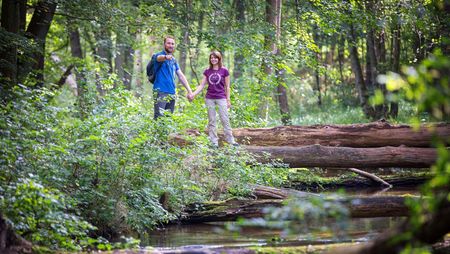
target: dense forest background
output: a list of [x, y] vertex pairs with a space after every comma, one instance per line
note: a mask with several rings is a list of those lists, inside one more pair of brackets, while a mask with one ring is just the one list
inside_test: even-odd
[[[180, 84], [174, 117], [153, 121], [152, 88], [145, 75], [145, 67], [152, 54], [162, 50], [164, 35], [175, 35], [177, 46], [175, 56], [191, 87], [196, 87], [208, 62], [209, 51], [216, 49], [223, 53], [225, 66], [230, 70], [232, 91], [231, 123], [233, 128], [298, 124], [362, 123], [383, 119], [396, 123], [448, 121], [450, 113], [448, 80], [449, 60], [449, 5], [447, 1], [429, 0], [357, 0], [259, 1], [237, 0], [211, 1], [174, 0], [170, 1], [2, 0], [0, 40], [1, 105], [0, 208], [19, 234], [30, 241], [50, 248], [77, 249], [95, 245], [99, 248], [111, 248], [106, 239], [113, 240], [128, 232], [143, 234], [160, 223], [174, 218], [184, 205], [197, 201], [245, 195], [248, 182], [277, 186], [286, 179], [287, 171], [275, 164], [254, 164], [252, 155], [237, 151], [220, 150], [214, 159], [210, 158], [206, 136], [201, 136], [194, 147], [184, 148], [176, 147], [167, 142], [167, 135], [190, 128], [204, 130], [207, 122], [206, 110], [202, 98], [190, 103], [184, 96], [186, 92]], [[167, 202], [160, 203], [160, 196], [167, 196]]]

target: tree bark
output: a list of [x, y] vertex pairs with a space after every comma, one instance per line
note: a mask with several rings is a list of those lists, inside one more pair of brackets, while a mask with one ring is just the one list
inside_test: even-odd
[[[401, 32], [400, 21], [398, 15], [394, 18], [393, 22], [394, 22], [393, 26], [392, 51], [392, 71], [396, 73], [400, 73], [400, 61], [401, 39]], [[389, 114], [392, 117], [396, 118], [398, 115], [398, 102], [394, 101], [392, 102], [391, 102]]]
[[127, 43], [124, 48], [125, 61], [124, 62], [124, 74], [123, 83], [126, 89], [131, 90], [131, 85], [133, 72], [134, 62], [134, 51], [130, 43]]
[[315, 24], [313, 27], [314, 32], [313, 33], [313, 37], [314, 41], [317, 46], [319, 51], [315, 52], [314, 56], [316, 61], [314, 69], [314, 75], [316, 87], [317, 95], [317, 103], [320, 108], [322, 105], [322, 99], [320, 79], [319, 67], [321, 63], [321, 44], [319, 38], [318, 32], [318, 28]]
[[124, 72], [125, 52], [125, 43], [123, 39], [123, 35], [119, 33], [116, 38], [116, 54], [114, 58], [114, 68], [119, 80], [122, 81], [122, 84], [125, 85], [124, 80]]
[[[435, 163], [437, 158], [437, 151], [433, 148], [417, 148], [395, 147], [365, 148], [333, 147], [327, 147], [319, 145], [313, 145], [301, 147], [272, 147], [246, 146], [245, 149], [249, 152], [259, 155], [257, 159], [260, 162], [267, 163], [275, 159], [278, 159], [287, 164], [292, 168], [309, 167], [338, 167], [342, 168], [361, 167], [368, 168], [391, 167], [402, 167], [421, 168], [428, 167]], [[265, 156], [269, 153], [269, 157]]]
[[340, 36], [338, 46], [338, 55], [339, 71], [341, 83], [341, 87], [342, 86], [346, 83], [344, 78], [343, 71], [344, 57], [345, 39], [343, 36]]
[[348, 170], [355, 173], [359, 175], [367, 178], [382, 185], [386, 186], [390, 188], [393, 187], [393, 186], [385, 181], [379, 177], [375, 175], [355, 168], [349, 168]]
[[[366, 42], [366, 75], [365, 79], [366, 85], [369, 91], [369, 94], [373, 94], [378, 87], [377, 83], [376, 78], [378, 74], [377, 65], [377, 61], [375, 51], [375, 43], [374, 28], [368, 27]], [[384, 117], [383, 111], [384, 101], [382, 105], [375, 105], [375, 109], [368, 111], [370, 113], [365, 115], [373, 120], [378, 120]], [[372, 5], [372, 1], [367, 1], [369, 11], [373, 9]]]
[[17, 80], [17, 45], [14, 44], [13, 36], [19, 32], [20, 22], [20, 5], [19, 1], [9, 0], [2, 1], [1, 22], [1, 27], [5, 29], [5, 31], [11, 33], [3, 36], [9, 36], [11, 39], [8, 45], [4, 45], [0, 51], [0, 77], [2, 100], [9, 95], [10, 91], [15, 84]]
[[[329, 190], [341, 188], [355, 188], [359, 189], [369, 187], [379, 187], [378, 183], [376, 183], [366, 178], [358, 177], [353, 177], [347, 179], [341, 180], [334, 182], [330, 182], [320, 183], [307, 181], [295, 180], [289, 183], [287, 187], [303, 191], [309, 191], [313, 190], [316, 191], [325, 190], [323, 189]], [[431, 178], [430, 177], [424, 176], [395, 176], [393, 177], [385, 176], [385, 181], [392, 185], [396, 187], [403, 187], [407, 186], [412, 187], [421, 185]], [[368, 192], [371, 193], [375, 191], [374, 189], [368, 189]]]
[[60, 88], [65, 84], [65, 83], [68, 77], [71, 73], [73, 68], [74, 68], [74, 65], [73, 64], [69, 65], [66, 69], [66, 70], [61, 77], [57, 83], [59, 89]]
[[143, 72], [142, 63], [142, 51], [139, 49], [138, 48], [135, 52], [135, 64], [134, 68], [136, 71], [135, 77], [136, 91], [136, 96], [139, 98], [141, 98], [143, 93], [143, 82], [142, 75], [141, 73]]
[[182, 72], [185, 73], [186, 73], [186, 66], [188, 53], [187, 49], [189, 44], [190, 44], [189, 32], [188, 28], [185, 27], [184, 30], [184, 34], [182, 40], [182, 44], [181, 42], [179, 46], [180, 50], [180, 53], [179, 66]]
[[304, 192], [292, 189], [286, 188], [278, 188], [259, 185], [253, 185], [249, 187], [253, 188], [252, 189], [252, 197], [254, 197], [257, 199], [285, 199], [291, 196], [294, 196], [298, 198], [313, 197], [317, 197], [321, 195], [313, 193], [308, 192]]
[[45, 45], [46, 37], [48, 33], [57, 5], [57, 1], [43, 0], [39, 0], [36, 5], [33, 15], [29, 24], [26, 32], [26, 36], [34, 40], [38, 45], [38, 49], [31, 54], [25, 59], [34, 59], [32, 60], [27, 60], [20, 66], [22, 67], [19, 71], [19, 81], [23, 81], [30, 72], [33, 71], [35, 75], [37, 81], [37, 87], [42, 87], [44, 80], [44, 65]]
[[[267, 207], [281, 207], [285, 203], [284, 199], [264, 199], [262, 200], [232, 200], [220, 203], [216, 202], [212, 203], [194, 204], [187, 208], [184, 212], [184, 216], [182, 216], [181, 222], [188, 223], [210, 222], [221, 221], [233, 221], [239, 218], [253, 218], [264, 217], [263, 209]], [[381, 196], [379, 197], [351, 198], [339, 200], [349, 209], [351, 218], [391, 217], [398, 216], [409, 216], [409, 209], [404, 203], [405, 197], [387, 196]]]
[[[256, 146], [304, 146], [317, 144], [325, 146], [358, 147], [406, 146], [415, 147], [432, 147], [434, 135], [435, 136], [450, 142], [450, 124], [446, 123], [442, 123], [433, 125], [423, 125], [416, 131], [411, 126], [405, 125], [390, 125], [386, 123], [376, 123], [366, 124], [342, 125], [290, 126], [282, 126], [270, 128], [245, 128], [233, 129], [233, 135], [237, 141], [242, 144]], [[171, 135], [171, 140], [180, 145], [188, 145], [186, 139], [181, 135]], [[185, 134], [189, 136], [196, 136], [201, 134], [197, 131], [191, 130]], [[219, 133], [220, 138], [223, 140], [223, 133]]]
[[25, 31], [26, 29], [26, 20], [27, 4], [27, 0], [19, 0], [19, 20], [20, 18], [19, 29], [21, 31]]
[[280, 108], [281, 120], [283, 125], [290, 125], [291, 123], [291, 119], [287, 95], [287, 90], [285, 86], [286, 85], [285, 80], [285, 73], [284, 75], [285, 70], [280, 70], [277, 78], [278, 80], [279, 85], [277, 87], [277, 95], [278, 101]]
[[7, 254], [32, 253], [32, 244], [15, 233], [12, 227], [8, 224], [4, 218], [2, 213], [0, 213], [0, 253]]
[[68, 24], [69, 35], [69, 39], [71, 54], [73, 58], [80, 59], [75, 65], [76, 80], [77, 96], [77, 100], [80, 114], [81, 118], [84, 118], [88, 111], [87, 106], [88, 104], [86, 100], [86, 96], [88, 88], [87, 89], [87, 84], [84, 69], [84, 63], [81, 62], [83, 58], [82, 48], [81, 43], [79, 31], [77, 26], [73, 24]]
[[[280, 110], [281, 117], [281, 121], [283, 125], [291, 125], [291, 118], [289, 108], [287, 92], [285, 78], [285, 69], [279, 68], [279, 64], [276, 64], [277, 68], [276, 67], [277, 75], [277, 98]], [[276, 54], [279, 62], [283, 55], [281, 48], [281, 44], [280, 40], [281, 36], [282, 6], [282, 0], [275, 0], [276, 14], [276, 36], [275, 40], [276, 44]]]
[[351, 41], [349, 41], [350, 51], [351, 65], [353, 72], [355, 76], [355, 84], [358, 92], [358, 96], [360, 104], [366, 116], [367, 115], [371, 115], [372, 113], [371, 107], [368, 103], [368, 99], [369, 97], [361, 66], [358, 54], [357, 43], [357, 39], [355, 31], [353, 24], [350, 24], [350, 31]]
[[[107, 30], [107, 28], [101, 27], [97, 33], [98, 40], [95, 46], [95, 52], [97, 59], [99, 63], [104, 65], [107, 73], [111, 74], [112, 70], [112, 53], [111, 55], [112, 44], [110, 36], [110, 31]], [[100, 73], [96, 72], [97, 79], [96, 83], [98, 93], [102, 96], [105, 95], [106, 91], [103, 86], [101, 80], [105, 77], [101, 77], [102, 71]]]
[[[240, 32], [242, 32], [245, 24], [245, 1], [243, 0], [236, 0], [235, 3], [235, 11], [236, 15], [235, 18]], [[234, 80], [238, 79], [242, 76], [243, 68], [244, 57], [239, 48], [235, 51], [234, 61], [234, 65], [233, 76]], [[243, 91], [240, 85], [239, 87], [239, 91]]]

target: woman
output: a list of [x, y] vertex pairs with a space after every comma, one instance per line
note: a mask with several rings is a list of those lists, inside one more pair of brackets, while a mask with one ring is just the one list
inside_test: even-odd
[[226, 142], [234, 146], [238, 146], [233, 137], [228, 114], [228, 110], [231, 106], [230, 95], [230, 79], [228, 70], [222, 65], [222, 57], [221, 53], [217, 51], [210, 52], [209, 61], [209, 68], [203, 72], [203, 78], [200, 85], [190, 97], [191, 101], [200, 93], [207, 82], [208, 85], [205, 102], [208, 110], [208, 119], [209, 121], [208, 126], [209, 138], [213, 145], [213, 146], [218, 147], [218, 139], [216, 127], [216, 106], [218, 107], [218, 111], [224, 130]]

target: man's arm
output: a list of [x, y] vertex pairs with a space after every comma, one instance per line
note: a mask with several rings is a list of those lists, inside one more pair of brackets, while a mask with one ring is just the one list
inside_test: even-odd
[[176, 72], [179, 79], [188, 92], [188, 95], [191, 95], [192, 93], [192, 91], [188, 83], [186, 78], [180, 68], [179, 70], [178, 68], [177, 72]]
[[167, 60], [170, 60], [174, 57], [171, 55], [158, 55], [157, 57], [157, 61], [159, 62], [163, 62]]

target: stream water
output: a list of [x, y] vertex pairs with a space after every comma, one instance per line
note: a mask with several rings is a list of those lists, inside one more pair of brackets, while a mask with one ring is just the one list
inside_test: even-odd
[[[162, 229], [151, 231], [148, 236], [141, 238], [141, 245], [168, 249], [180, 247], [187, 248], [214, 247], [234, 247], [257, 246], [303, 246], [321, 244], [326, 244], [340, 242], [354, 242], [367, 241], [371, 239], [381, 232], [396, 225], [406, 218], [385, 217], [383, 218], [365, 218], [351, 219], [347, 222], [345, 231], [336, 230], [337, 226], [335, 221], [331, 220], [301, 224], [303, 233], [291, 234], [278, 229], [273, 229], [249, 227], [241, 228], [240, 233], [227, 230], [227, 226], [233, 226], [235, 222], [219, 223], [209, 223], [186, 225], [176, 225], [168, 226]], [[375, 189], [370, 190], [366, 189], [362, 190], [348, 190], [347, 194], [353, 196], [402, 195], [406, 194], [411, 195], [418, 195], [418, 191], [414, 188], [396, 188], [387, 190]]]

